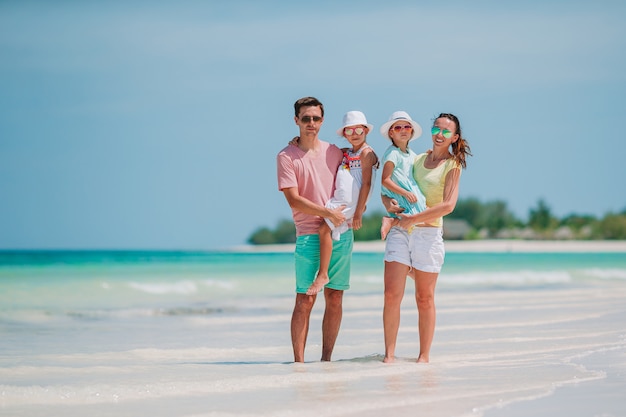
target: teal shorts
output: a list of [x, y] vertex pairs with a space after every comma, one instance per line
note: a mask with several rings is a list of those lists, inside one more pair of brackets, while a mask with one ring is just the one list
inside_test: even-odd
[[[319, 267], [319, 235], [315, 234], [297, 236], [295, 251], [296, 293], [305, 293], [313, 282], [317, 274]], [[333, 251], [331, 257], [329, 269], [329, 282], [325, 287], [337, 290], [346, 290], [350, 287], [349, 283], [353, 243], [353, 231], [350, 229], [342, 234], [339, 241], [333, 241]]]

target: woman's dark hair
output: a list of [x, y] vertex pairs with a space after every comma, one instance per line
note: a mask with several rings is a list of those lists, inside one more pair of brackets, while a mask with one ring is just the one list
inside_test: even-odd
[[439, 118], [445, 118], [455, 123], [456, 129], [456, 134], [458, 134], [458, 138], [456, 142], [452, 143], [452, 151], [454, 159], [464, 168], [466, 168], [466, 156], [472, 156], [470, 147], [467, 140], [462, 136], [462, 130], [458, 118], [454, 115], [450, 113], [440, 113], [438, 117], [435, 120]]

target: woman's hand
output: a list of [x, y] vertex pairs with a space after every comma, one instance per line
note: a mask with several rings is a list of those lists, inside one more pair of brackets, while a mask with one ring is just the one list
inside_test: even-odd
[[413, 219], [413, 215], [398, 214], [399, 221], [398, 226], [406, 230], [408, 230], [413, 226], [414, 226], [415, 222]]

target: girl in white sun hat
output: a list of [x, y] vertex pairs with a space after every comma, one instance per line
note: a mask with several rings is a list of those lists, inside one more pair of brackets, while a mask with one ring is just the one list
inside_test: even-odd
[[323, 223], [319, 230], [320, 250], [320, 264], [318, 274], [306, 294], [311, 295], [317, 294], [329, 282], [328, 271], [333, 245], [333, 240], [337, 240], [341, 234], [349, 229], [350, 224], [355, 231], [362, 227], [362, 218], [366, 209], [366, 205], [371, 193], [376, 171], [379, 165], [379, 160], [373, 149], [366, 142], [366, 136], [374, 127], [367, 122], [365, 115], [359, 111], [349, 111], [344, 115], [342, 127], [337, 130], [337, 135], [343, 137], [351, 144], [353, 148], [344, 148], [344, 159], [338, 170], [335, 183], [335, 191], [332, 198], [326, 204], [326, 208], [335, 208], [344, 206], [343, 211], [347, 221], [336, 227], [330, 220]]
[[[401, 209], [403, 214], [417, 214], [426, 208], [426, 200], [413, 176], [413, 163], [417, 154], [410, 149], [408, 143], [422, 135], [422, 128], [417, 122], [413, 121], [408, 113], [404, 111], [395, 111], [386, 123], [381, 126], [380, 131], [381, 135], [389, 139], [392, 143], [385, 152], [382, 159], [383, 165], [381, 188], [382, 195], [396, 200]], [[395, 213], [389, 213], [382, 219], [381, 238], [384, 240], [392, 227], [398, 223], [399, 219]]]

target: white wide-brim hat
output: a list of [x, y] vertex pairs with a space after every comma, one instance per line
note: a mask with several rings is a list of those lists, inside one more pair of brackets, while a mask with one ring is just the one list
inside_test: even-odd
[[403, 120], [409, 122], [413, 128], [413, 134], [409, 140], [409, 141], [417, 138], [421, 136], [422, 132], [422, 128], [417, 122], [413, 121], [408, 113], [404, 111], [396, 111], [391, 115], [386, 123], [381, 126], [380, 131], [381, 135], [391, 140], [389, 134], [389, 130], [392, 125], [398, 121], [402, 121]]
[[336, 131], [338, 136], [343, 136], [343, 132], [345, 127], [349, 126], [362, 125], [366, 126], [370, 132], [373, 130], [373, 125], [368, 123], [364, 114], [360, 111], [349, 111], [343, 116], [343, 120], [342, 127]]

